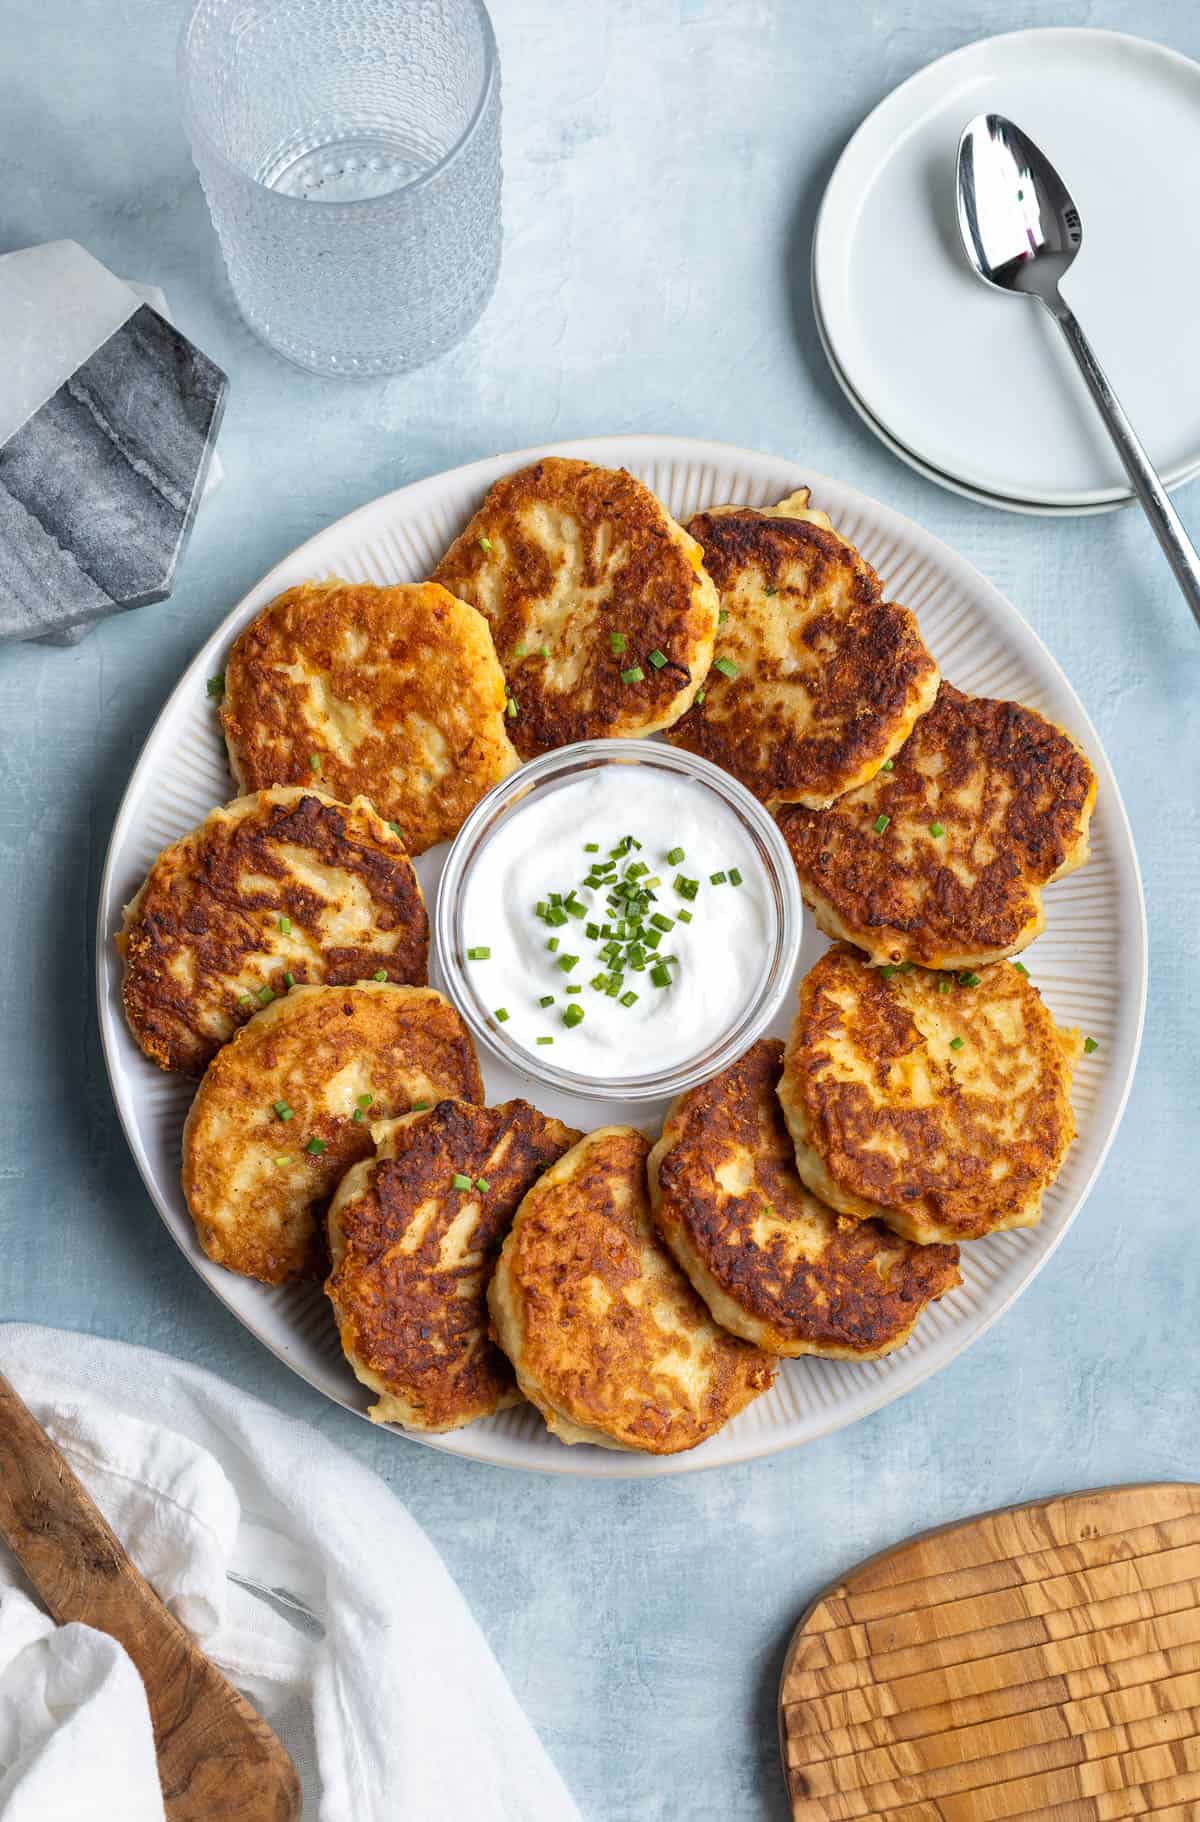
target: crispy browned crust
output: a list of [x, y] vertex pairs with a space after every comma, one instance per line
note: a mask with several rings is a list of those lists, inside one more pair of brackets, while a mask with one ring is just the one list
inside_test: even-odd
[[[1083, 862], [1097, 781], [1087, 758], [1061, 729], [1021, 704], [966, 696], [943, 681], [934, 707], [919, 719], [910, 738], [895, 756], [893, 767], [820, 812], [795, 806], [780, 811], [779, 822], [796, 864], [802, 890], [826, 933], [848, 939], [879, 962], [915, 961], [930, 967], [968, 969], [1023, 949], [1042, 928], [1041, 890], [1047, 882]], [[882, 833], [874, 827], [881, 814], [890, 818]], [[938, 838], [929, 831], [936, 822], [945, 830]]]
[[[525, 1197], [504, 1249], [502, 1265], [511, 1303], [519, 1305], [520, 1350], [515, 1362], [521, 1387], [554, 1426], [561, 1417], [591, 1436], [605, 1437], [617, 1446], [661, 1455], [694, 1448], [772, 1384], [774, 1367], [769, 1355], [721, 1331], [662, 1245], [651, 1219], [646, 1181], [647, 1140], [634, 1129], [613, 1127], [591, 1134], [554, 1166]], [[684, 1391], [678, 1378], [680, 1348], [693, 1347], [700, 1390]]]
[[380, 587], [336, 580], [293, 587], [268, 605], [239, 636], [228, 657], [221, 714], [234, 775], [242, 790], [315, 782], [337, 799], [365, 795], [384, 818], [397, 822], [412, 854], [454, 835], [478, 800], [518, 763], [505, 732], [504, 680], [485, 623], [473, 608], [431, 583]]
[[[641, 735], [669, 725], [687, 708], [711, 661], [717, 601], [696, 547], [649, 490], [627, 473], [573, 460], [547, 458], [501, 479], [434, 571], [434, 579], [485, 613], [518, 711], [508, 722], [509, 735], [524, 757], [590, 738]], [[637, 684], [621, 683], [621, 672], [639, 666], [645, 675]], [[612, 651], [611, 633], [624, 633], [627, 643], [621, 654]], [[648, 659], [655, 650], [669, 661], [658, 669]]]
[[699, 1291], [710, 1283], [729, 1304], [714, 1314], [744, 1314], [759, 1344], [783, 1355], [813, 1354], [839, 1358], [871, 1358], [890, 1352], [908, 1338], [922, 1310], [960, 1282], [957, 1246], [915, 1246], [876, 1222], [842, 1218], [810, 1194], [797, 1176], [794, 1149], [775, 1093], [783, 1062], [783, 1044], [763, 1039], [726, 1070], [683, 1096], [671, 1111], [651, 1166], [651, 1191], [658, 1228]]
[[687, 528], [700, 543], [726, 619], [718, 628], [714, 653], [739, 667], [732, 679], [714, 668], [705, 681], [704, 696], [671, 731], [670, 740], [726, 768], [764, 802], [824, 803], [870, 776], [901, 744], [936, 690], [937, 670], [909, 609], [883, 600], [880, 581], [868, 564], [837, 534], [811, 522], [750, 509], [698, 514]]
[[[328, 1265], [322, 1215], [344, 1171], [374, 1150], [368, 1119], [380, 1120], [406, 1113], [415, 1101], [453, 1095], [467, 1101], [482, 1101], [483, 1087], [472, 1039], [458, 1012], [435, 991], [362, 982], [346, 987], [297, 989], [262, 1012], [217, 1054], [200, 1083], [183, 1134], [183, 1189], [201, 1244], [210, 1258], [229, 1269], [271, 1283], [321, 1276]], [[372, 1095], [368, 1118], [356, 1102], [359, 1091]], [[291, 1108], [293, 1117], [284, 1123], [275, 1112], [276, 1100]], [[324, 1143], [318, 1155], [306, 1150], [310, 1140]], [[279, 1169], [273, 1160], [283, 1154], [289, 1162]]]
[[[385, 1418], [403, 1411], [408, 1426], [436, 1432], [456, 1428], [519, 1400], [511, 1365], [488, 1337], [487, 1284], [519, 1202], [546, 1168], [581, 1136], [520, 1099], [485, 1109], [446, 1099], [429, 1112], [403, 1121], [387, 1141], [387, 1150], [348, 1199], [337, 1198], [330, 1216], [330, 1244], [335, 1266], [326, 1283], [347, 1359], [384, 1398], [372, 1414]], [[486, 1182], [486, 1191], [453, 1189], [455, 1174]]]
[[[423, 984], [427, 973], [428, 921], [420, 886], [402, 843], [364, 801], [341, 805], [313, 791], [278, 791], [235, 801], [162, 853], [130, 907], [117, 942], [125, 962], [123, 1001], [128, 1024], [145, 1054], [164, 1069], [199, 1075], [222, 1044], [260, 1008], [256, 990], [269, 986], [284, 992], [283, 974], [291, 972], [296, 983], [345, 983], [372, 977], [381, 969], [396, 983]], [[342, 898], [324, 896], [296, 876], [288, 855], [300, 849], [308, 864], [342, 873], [370, 904], [371, 940], [352, 944], [328, 940], [322, 926], [344, 908]], [[289, 919], [293, 929], [285, 936], [280, 919]]]
[[828, 951], [801, 982], [798, 1014], [788, 1041], [779, 1093], [804, 1181], [848, 1214], [874, 1215], [914, 1241], [965, 1240], [1039, 1221], [1044, 1190], [1054, 1181], [1076, 1132], [1070, 1099], [1072, 1067], [1080, 1047], [1079, 1033], [1060, 1030], [1026, 975], [1006, 961], [986, 967], [974, 986], [923, 969], [885, 974], [846, 945]]

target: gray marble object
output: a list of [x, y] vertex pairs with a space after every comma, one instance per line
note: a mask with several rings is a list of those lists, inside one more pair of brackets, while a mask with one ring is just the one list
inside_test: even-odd
[[115, 611], [161, 600], [169, 594], [189, 536], [221, 418], [227, 383], [223, 372], [157, 312], [142, 304], [0, 445], [0, 639], [25, 639], [76, 627]]

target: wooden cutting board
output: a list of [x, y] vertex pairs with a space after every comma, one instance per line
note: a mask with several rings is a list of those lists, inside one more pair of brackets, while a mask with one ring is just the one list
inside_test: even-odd
[[780, 1688], [781, 1748], [795, 1822], [1008, 1822], [1104, 1822], [1153, 1816], [1157, 1822], [1196, 1822], [1200, 1815], [1200, 1485], [1152, 1484], [1100, 1490], [995, 1512], [915, 1539], [867, 1562], [821, 1596], [803, 1617], [789, 1647]]

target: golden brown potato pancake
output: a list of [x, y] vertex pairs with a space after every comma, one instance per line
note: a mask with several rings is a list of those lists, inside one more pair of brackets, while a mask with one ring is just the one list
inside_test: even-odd
[[544, 1174], [522, 1201], [488, 1291], [494, 1337], [514, 1365], [519, 1386], [561, 1440], [664, 1455], [690, 1449], [711, 1435], [773, 1382], [771, 1357], [719, 1329], [660, 1241], [651, 1218], [646, 1180], [647, 1140], [633, 1128], [606, 1127], [587, 1136]]
[[824, 805], [870, 778], [901, 745], [935, 697], [939, 674], [909, 609], [884, 600], [879, 578], [857, 551], [808, 508], [806, 491], [770, 509], [724, 508], [701, 513], [688, 522], [719, 593], [721, 618], [716, 635], [714, 664], [693, 706], [671, 731], [670, 739], [732, 772], [762, 802]]
[[474, 609], [431, 583], [384, 587], [335, 579], [291, 588], [261, 611], [236, 640], [227, 662], [221, 715], [234, 776], [243, 791], [278, 784], [316, 784], [340, 800], [365, 795], [383, 817], [396, 823], [414, 855], [454, 835], [483, 794], [512, 771], [518, 760], [505, 732], [505, 688], [486, 623]]
[[213, 811], [200, 826], [163, 851], [127, 910], [116, 941], [125, 963], [123, 998], [128, 1024], [145, 1054], [162, 1068], [197, 1075], [236, 1030], [292, 983], [343, 983], [384, 974], [390, 981], [421, 984], [427, 977], [428, 922], [421, 889], [402, 842], [364, 799], [341, 804], [312, 789], [284, 788], [255, 793]]
[[378, 1394], [369, 1415], [422, 1431], [451, 1431], [521, 1400], [512, 1367], [488, 1336], [487, 1285], [518, 1205], [542, 1172], [581, 1136], [521, 1099], [486, 1108], [447, 1098], [432, 1109], [375, 1126], [376, 1156], [354, 1166], [342, 1180], [327, 1216], [332, 1271], [326, 1283], [347, 1359], [360, 1381]]
[[185, 1126], [183, 1142], [183, 1189], [201, 1244], [210, 1258], [230, 1269], [269, 1283], [322, 1275], [326, 1261], [323, 1216], [328, 1200], [346, 1168], [373, 1151], [370, 1121], [406, 1113], [416, 1102], [433, 1103], [448, 1095], [479, 1102], [483, 1090], [472, 1040], [458, 1012], [434, 990], [359, 982], [345, 987], [298, 987], [259, 1013], [216, 1057], [202, 1079]]
[[913, 1245], [880, 1223], [842, 1217], [806, 1190], [796, 1171], [795, 1152], [776, 1093], [783, 1062], [783, 1043], [763, 1039], [733, 1065], [677, 1100], [648, 1162], [654, 1219], [665, 1242], [721, 1326], [776, 1355], [868, 1360], [889, 1353], [907, 1340], [922, 1310], [960, 1282], [957, 1247]]
[[688, 708], [710, 665], [717, 614], [716, 592], [702, 566], [700, 549], [644, 485], [625, 472], [560, 458], [546, 458], [499, 480], [434, 572], [434, 578], [486, 615], [512, 695], [508, 732], [523, 757], [589, 738], [644, 735], [671, 725]]
[[914, 961], [931, 968], [969, 970], [1023, 949], [1045, 925], [1041, 888], [1083, 864], [1088, 856], [1088, 827], [1096, 792], [1096, 778], [1086, 758], [1065, 731], [1017, 703], [969, 697], [943, 681], [934, 707], [922, 717], [888, 769], [821, 811], [795, 807], [780, 811], [779, 823], [798, 870], [802, 891], [823, 932], [854, 944], [879, 963]]
[[829, 950], [801, 983], [798, 1014], [787, 1045], [779, 1095], [795, 1147], [798, 1173], [814, 1194], [847, 1216], [879, 1218], [901, 1235], [921, 1243], [964, 1240], [1038, 1223], [1044, 1192], [1055, 1179], [1075, 1134], [1069, 1088], [1080, 1035], [1059, 1029], [1019, 965], [1001, 962], [966, 978], [914, 968], [877, 969], [847, 946]]

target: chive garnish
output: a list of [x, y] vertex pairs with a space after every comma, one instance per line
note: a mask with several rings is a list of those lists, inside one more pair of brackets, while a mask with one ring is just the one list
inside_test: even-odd
[[254, 1001], [253, 996], [246, 994], [239, 996], [238, 1004], [241, 1006], [254, 1006]]
[[264, 986], [257, 990], [257, 998], [261, 1005], [265, 1006], [271, 1003], [275, 996], [274, 991], [268, 986]]
[[702, 706], [705, 700], [706, 692], [704, 689], [700, 689], [694, 699], [697, 706]]
[[894, 760], [888, 757], [882, 764], [880, 770], [887, 772], [891, 772], [894, 768]]
[[681, 864], [685, 858], [685, 851], [682, 847], [676, 846], [667, 852], [665, 859], [667, 864], [673, 866], [677, 866]]
[[548, 952], [553, 953], [558, 950], [560, 941], [559, 937], [551, 937], [546, 944], [546, 948]]
[[494, 1009], [494, 1016], [499, 1023], [507, 1022], [510, 1016], [508, 1010], [503, 1007]]
[[577, 983], [568, 983], [564, 990], [567, 995], [578, 995], [582, 993], [582, 986]]
[[936, 839], [940, 838], [944, 835], [945, 831], [944, 825], [939, 821], [934, 821], [929, 826], [929, 834]]
[[275, 1156], [274, 1163], [276, 1168], [281, 1168], [286, 1166], [290, 1161], [290, 1156], [286, 1154]]
[[490, 1188], [490, 1183], [486, 1178], [480, 1177], [475, 1180], [475, 1188], [481, 1193], [486, 1194]]
[[563, 1024], [568, 1028], [573, 1028], [582, 1022], [584, 1017], [584, 1009], [577, 1004], [572, 1004], [565, 1009], [562, 1015]]
[[765, 593], [768, 597], [777, 595], [779, 591], [777, 585], [768, 585], [765, 589]]
[[472, 1179], [467, 1175], [460, 1172], [453, 1173], [451, 1187], [457, 1190], [469, 1190], [472, 1186]]
[[480, 535], [478, 539], [479, 546], [484, 551], [489, 553], [492, 549], [492, 541], [485, 535]]
[[352, 1117], [353, 1123], [360, 1124], [364, 1122], [364, 1113], [362, 1109], [356, 1108], [353, 1112]]
[[599, 853], [599, 844], [594, 842], [584, 843], [584, 852], [591, 853]]
[[715, 660], [714, 668], [720, 672], [727, 678], [735, 678], [738, 674], [738, 666], [732, 659], [723, 656]]
[[392, 832], [404, 843], [405, 839], [403, 830], [399, 824], [393, 821], [389, 821], [387, 825]]
[[467, 949], [466, 953], [469, 960], [483, 960], [490, 959], [491, 955], [491, 950], [489, 946], [483, 945], [478, 945]]
[[1089, 1036], [1084, 1039], [1084, 1050], [1086, 1054], [1093, 1054], [1099, 1047], [1099, 1041], [1093, 1037]]
[[624, 633], [617, 631], [612, 631], [609, 636], [611, 649], [613, 653], [618, 655], [624, 652], [626, 648], [626, 639]]
[[957, 1051], [963, 1047], [965, 1041], [961, 1036], [957, 1036], [950, 1040], [950, 1049]]
[[374, 974], [372, 978], [377, 983], [383, 983], [388, 981], [388, 974], [386, 968], [380, 967]]
[[294, 1110], [285, 1102], [281, 1100], [273, 1103], [273, 1109], [278, 1119], [283, 1122], [290, 1121], [294, 1116]]
[[541, 1046], [553, 1044], [553, 1036], [540, 1036], [536, 1038], [536, 1043]]
[[673, 883], [674, 890], [682, 897], [690, 902], [696, 898], [699, 888], [699, 880], [684, 876], [677, 876]]
[[648, 660], [655, 669], [661, 669], [665, 667], [668, 661], [666, 655], [656, 648], [648, 654]]
[[553, 1005], [555, 997], [551, 994], [547, 994], [540, 997], [538, 1001], [538, 1005], [543, 1008]]
[[733, 867], [729, 869], [729, 882], [735, 886], [740, 886], [743, 882], [743, 876], [738, 868]]
[[673, 928], [676, 920], [662, 913], [654, 913], [651, 918], [651, 924], [659, 930], [665, 932]]
[[322, 762], [320, 754], [312, 752], [309, 756], [309, 764], [311, 769], [318, 774], [321, 770]]
[[510, 694], [506, 703], [505, 713], [510, 718], [515, 718], [518, 712], [518, 704], [516, 698]]
[[656, 987], [663, 988], [671, 985], [671, 978], [669, 970], [665, 964], [658, 961], [650, 971], [650, 979]]
[[878, 834], [885, 832], [890, 823], [891, 818], [888, 814], [881, 813], [876, 819], [873, 825], [874, 831]]
[[630, 1007], [636, 1003], [639, 996], [634, 990], [628, 990], [620, 995], [620, 1004], [626, 1008]]
[[374, 1099], [373, 1093], [367, 1092], [356, 1097], [356, 1103], [359, 1109], [364, 1110], [368, 1109], [373, 1103]]
[[724, 625], [729, 620], [729, 611], [722, 608], [718, 614], [718, 625]]
[[1027, 977], [1029, 976], [1029, 970], [1020, 960], [1014, 960], [1013, 965], [1018, 972]]
[[580, 958], [576, 955], [564, 953], [558, 958], [557, 965], [562, 972], [571, 972], [577, 965]]
[[685, 908], [681, 908], [676, 915], [679, 921], [689, 925], [693, 919], [693, 914]]
[[960, 985], [970, 988], [976, 987], [981, 984], [981, 977], [979, 974], [967, 971], [959, 974], [958, 979]]
[[431, 1105], [428, 1101], [422, 1100], [418, 1100], [411, 1103], [410, 1108], [410, 1112], [427, 1111]]
[[326, 1142], [318, 1137], [314, 1137], [309, 1139], [305, 1147], [306, 1152], [315, 1156], [322, 1154], [326, 1148]]
[[290, 918], [282, 914], [278, 920], [278, 928], [280, 932], [285, 935], [290, 934], [292, 930], [292, 924]]
[[283, 976], [283, 980], [285, 985], [289, 990], [295, 986], [295, 975], [290, 971], [286, 971]]
[[224, 673], [218, 673], [207, 680], [207, 695], [212, 698], [221, 698], [225, 692], [225, 678]]
[[953, 984], [951, 980], [944, 975], [939, 978], [937, 985], [937, 991], [941, 994], [949, 994], [952, 990]]
[[640, 666], [635, 665], [620, 672], [620, 679], [625, 684], [636, 684], [644, 679], [644, 672]]
[[710, 874], [710, 883], [714, 885], [718, 885], [727, 881], [727, 874], [723, 869]]

